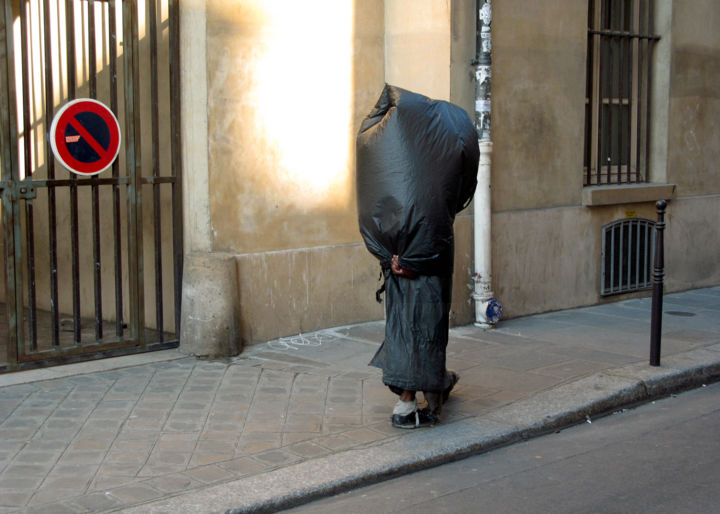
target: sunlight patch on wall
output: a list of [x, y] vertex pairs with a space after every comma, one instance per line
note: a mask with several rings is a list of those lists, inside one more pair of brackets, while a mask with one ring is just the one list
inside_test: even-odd
[[351, 190], [350, 161], [352, 101], [352, 57], [354, 1], [306, 0], [299, 1], [258, 2], [258, 8], [262, 10], [264, 23], [255, 66], [250, 95], [255, 105], [255, 124], [276, 156], [276, 169], [269, 174], [269, 180], [276, 182], [272, 187], [289, 195], [286, 199], [289, 203], [307, 206], [347, 206]]

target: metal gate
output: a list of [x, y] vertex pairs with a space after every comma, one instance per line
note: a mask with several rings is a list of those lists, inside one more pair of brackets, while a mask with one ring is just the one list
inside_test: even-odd
[[[178, 342], [182, 256], [178, 17], [178, 0], [4, 0], [0, 18], [0, 163], [2, 170], [2, 259], [7, 270], [0, 284], [0, 340], [0, 372], [176, 346]], [[65, 169], [53, 156], [48, 134], [55, 112], [75, 98], [93, 98], [107, 105], [119, 120], [122, 139], [119, 156], [106, 172], [83, 178]]]

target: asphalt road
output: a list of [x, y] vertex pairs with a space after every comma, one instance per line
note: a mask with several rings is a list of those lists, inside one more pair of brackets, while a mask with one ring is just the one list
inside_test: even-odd
[[286, 512], [344, 513], [512, 513], [720, 513], [720, 383], [597, 419], [585, 424], [529, 441], [311, 503]]

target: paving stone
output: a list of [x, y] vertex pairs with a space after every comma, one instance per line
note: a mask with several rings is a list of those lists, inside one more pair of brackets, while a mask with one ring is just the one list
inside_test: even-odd
[[54, 464], [60, 456], [60, 452], [51, 450], [43, 451], [35, 451], [35, 450], [26, 448], [17, 453], [14, 458], [14, 463], [27, 464]]
[[315, 432], [311, 432], [305, 433], [300, 432], [296, 433], [292, 432], [284, 432], [282, 435], [282, 446], [290, 445], [298, 442], [305, 441], [311, 439], [318, 438], [319, 434]]
[[141, 464], [145, 463], [148, 457], [148, 452], [113, 451], [108, 453], [104, 460], [105, 463], [130, 464]]
[[249, 442], [243, 441], [238, 443], [236, 453], [247, 454], [254, 454], [271, 449], [278, 448], [281, 446], [280, 442]]
[[357, 440], [347, 437], [341, 434], [337, 435], [334, 435], [317, 438], [314, 442], [324, 447], [334, 451], [346, 449], [359, 444]]
[[66, 439], [56, 439], [52, 440], [35, 438], [27, 442], [27, 448], [36, 451], [48, 451], [58, 453], [63, 452], [67, 448], [68, 442]]
[[10, 507], [21, 507], [27, 504], [34, 493], [33, 489], [22, 490], [14, 489], [0, 489], [0, 505]]
[[196, 431], [199, 432], [202, 428], [204, 423], [200, 420], [194, 421], [177, 421], [171, 420], [164, 424], [163, 430], [171, 432], [192, 432]]
[[30, 505], [40, 505], [79, 496], [85, 491], [87, 484], [83, 483], [79, 484], [72, 477], [67, 477], [44, 482], [41, 487], [37, 489], [30, 501]]
[[189, 461], [192, 456], [192, 452], [180, 452], [158, 451], [154, 451], [148, 459], [148, 464], [154, 465], [163, 464], [174, 466], [185, 466]]
[[110, 446], [112, 444], [112, 440], [102, 439], [104, 438], [90, 439], [81, 438], [75, 440], [69, 447], [70, 450], [84, 451], [89, 450], [107, 450]]
[[135, 476], [134, 472], [132, 476], [114, 475], [108, 475], [100, 474], [96, 476], [88, 490], [91, 492], [99, 491], [104, 493], [110, 489], [125, 485], [130, 485], [142, 481], [142, 479]]
[[84, 451], [70, 450], [62, 455], [62, 456], [58, 463], [67, 464], [85, 465], [88, 464], [99, 464], [105, 459], [105, 451], [102, 450], [98, 451]]
[[243, 475], [257, 473], [268, 469], [268, 465], [248, 457], [239, 457], [241, 458], [236, 458], [226, 461], [217, 463], [217, 466], [238, 475]]
[[153, 488], [166, 493], [172, 493], [197, 487], [200, 483], [185, 475], [179, 473], [160, 476], [146, 481], [147, 484]]
[[134, 439], [118, 438], [113, 443], [111, 453], [124, 452], [128, 451], [137, 453], [142, 452], [149, 453], [155, 444], [155, 438], [151, 439]]
[[204, 452], [196, 451], [192, 456], [190, 460], [189, 467], [195, 467], [218, 463], [224, 461], [228, 460], [234, 456], [234, 450], [226, 452]]
[[189, 441], [185, 440], [185, 441], [178, 440], [174, 441], [159, 441], [155, 446], [155, 450], [160, 451], [189, 452], [188, 453], [193, 451], [196, 445], [196, 441], [194, 439]]
[[293, 444], [286, 447], [289, 451], [303, 457], [310, 457], [310, 458], [328, 454], [329, 450], [326, 448], [315, 443], [311, 441], [305, 441]]
[[0, 440], [7, 441], [23, 441], [31, 439], [35, 434], [38, 428], [32, 427], [26, 427], [6, 428], [0, 427]]
[[116, 498], [121, 502], [125, 504], [131, 504], [143, 502], [159, 498], [163, 495], [163, 493], [145, 484], [138, 483], [111, 489], [107, 491], [112, 497]]
[[253, 455], [254, 459], [272, 466], [281, 465], [286, 465], [301, 460], [299, 456], [293, 453], [283, 450], [272, 450]]
[[328, 415], [326, 418], [326, 423], [331, 424], [358, 425], [362, 425], [362, 419], [360, 415], [348, 416], [342, 416]]
[[360, 442], [370, 442], [386, 438], [386, 435], [382, 434], [370, 429], [364, 428], [360, 428], [362, 429], [351, 430], [343, 433], [342, 435], [344, 436]]
[[205, 439], [235, 440], [242, 429], [242, 422], [234, 423], [218, 423], [208, 422], [200, 438]]
[[188, 469], [184, 474], [195, 480], [199, 481], [206, 484], [227, 480], [233, 477], [234, 473], [217, 465], [208, 465], [210, 466], [205, 466]]
[[235, 450], [235, 440], [211, 439], [203, 440], [201, 439], [197, 444], [195, 451], [198, 452], [208, 452], [231, 453]]
[[54, 503], [49, 503], [42, 505], [32, 507], [27, 510], [27, 514], [77, 514], [81, 512], [86, 512], [83, 510], [78, 510], [82, 507], [74, 508], [64, 502], [58, 502]]
[[[14, 475], [10, 473], [5, 474], [0, 474], [0, 498], [2, 495], [2, 491], [6, 492], [12, 490], [32, 490], [41, 484], [45, 477], [45, 473], [42, 473], [34, 475]], [[1, 499], [0, 504], [2, 504]]]
[[78, 507], [81, 512], [100, 512], [112, 509], [118, 507], [123, 504], [119, 500], [108, 493], [102, 492], [97, 492], [71, 499], [66, 502], [69, 507]]

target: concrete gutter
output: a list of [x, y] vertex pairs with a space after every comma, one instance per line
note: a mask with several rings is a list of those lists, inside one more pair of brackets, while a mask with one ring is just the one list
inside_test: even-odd
[[127, 513], [208, 512], [244, 513], [249, 512], [275, 512], [355, 488], [488, 451], [523, 440], [566, 428], [629, 407], [720, 380], [720, 344], [667, 357], [660, 368], [640, 363], [605, 371], [549, 390], [477, 417], [470, 417], [445, 425], [399, 434], [398, 438], [383, 444], [345, 451], [261, 474], [123, 510]]

